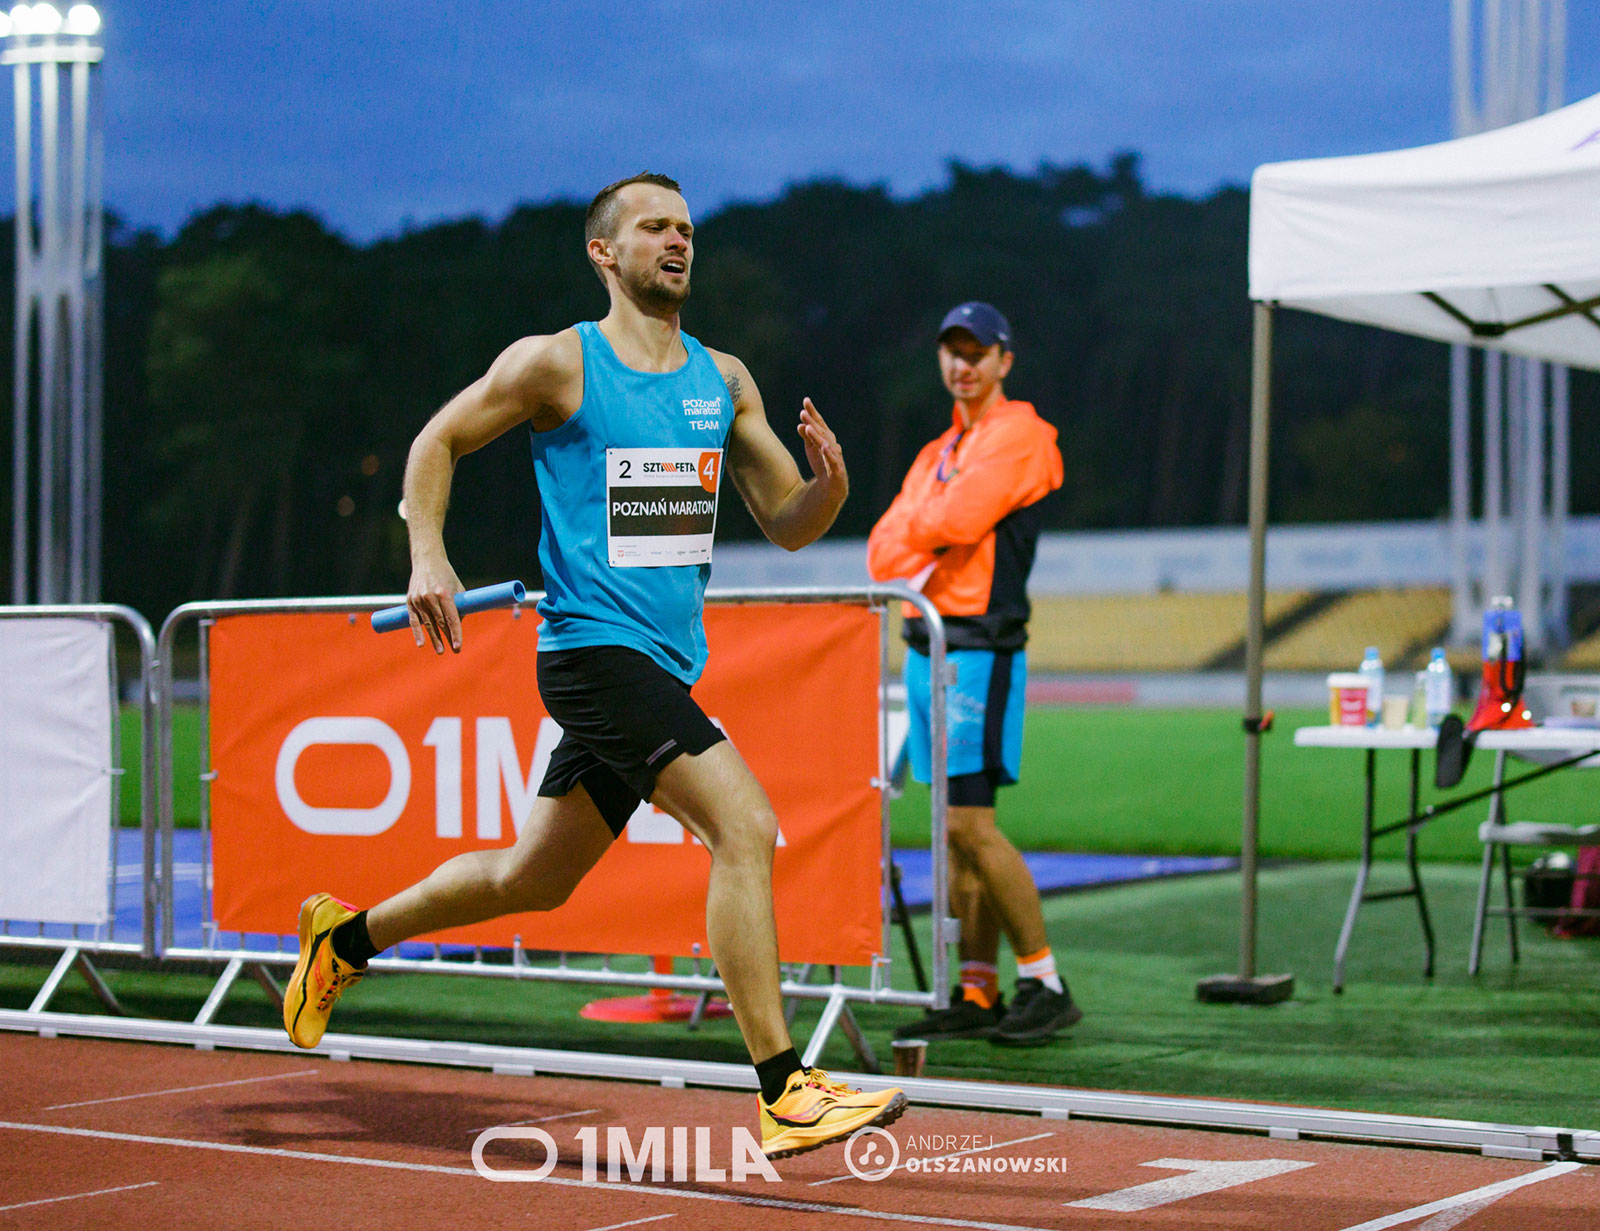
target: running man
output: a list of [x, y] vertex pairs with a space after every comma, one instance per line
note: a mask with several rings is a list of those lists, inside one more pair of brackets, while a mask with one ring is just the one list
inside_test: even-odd
[[[458, 855], [400, 894], [360, 912], [324, 893], [306, 899], [299, 916], [300, 955], [284, 1004], [285, 1027], [298, 1046], [316, 1045], [339, 995], [361, 978], [370, 958], [408, 938], [509, 914], [560, 907], [646, 798], [683, 824], [711, 853], [706, 933], [758, 1077], [763, 1150], [773, 1159], [796, 1154], [899, 1117], [907, 1101], [898, 1088], [863, 1094], [801, 1065], [784, 1022], [771, 877], [777, 822], [767, 795], [744, 762], [689, 694], [708, 657], [702, 615], [722, 461], [767, 538], [794, 551], [828, 530], [848, 492], [848, 478], [838, 442], [808, 398], [797, 425], [813, 477], [806, 481], [769, 425], [754, 380], [738, 358], [707, 349], [680, 329], [679, 310], [689, 293], [694, 247], [690, 212], [673, 179], [646, 172], [603, 188], [586, 211], [586, 253], [610, 298], [605, 319], [512, 343], [483, 376], [445, 404], [412, 445], [403, 485], [413, 567], [407, 598], [416, 645], [461, 652], [463, 629], [452, 596], [463, 589], [447, 558], [442, 533], [454, 467], [462, 457], [526, 423], [543, 517], [539, 554], [544, 581], [537, 682], [546, 709], [563, 730], [531, 813], [512, 848]], [[689, 468], [711, 509], [609, 519], [609, 504], [647, 506], [628, 485], [646, 468]]]
[[[950, 883], [952, 909], [961, 922], [961, 982], [949, 1005], [895, 1031], [896, 1037], [937, 1039], [987, 1037], [1004, 1044], [1040, 1043], [1082, 1018], [1058, 972], [1046, 937], [1040, 895], [1022, 856], [995, 825], [996, 788], [1017, 782], [1020, 765], [1030, 604], [1026, 592], [1041, 523], [1038, 502], [1064, 482], [1056, 430], [1038, 416], [1031, 404], [1007, 399], [1002, 385], [1014, 362], [1010, 324], [992, 305], [972, 301], [950, 310], [940, 326], [938, 356], [944, 384], [955, 400], [952, 426], [919, 453], [897, 497], [869, 536], [868, 567], [873, 579], [910, 578], [942, 615], [955, 677], [947, 692]], [[931, 778], [930, 673], [926, 624], [907, 606], [905, 675], [911, 724], [908, 747], [913, 775], [924, 784]], [[1009, 1011], [999, 991], [997, 969], [999, 930], [1003, 928], [1016, 956], [1019, 976]]]

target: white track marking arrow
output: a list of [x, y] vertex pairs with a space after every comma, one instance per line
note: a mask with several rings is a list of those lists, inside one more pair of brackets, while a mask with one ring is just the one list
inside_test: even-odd
[[1185, 1171], [1189, 1174], [1154, 1181], [1095, 1197], [1067, 1203], [1069, 1207], [1121, 1212], [1137, 1212], [1310, 1167], [1313, 1163], [1281, 1159], [1214, 1161], [1165, 1158], [1141, 1164], [1142, 1166]]

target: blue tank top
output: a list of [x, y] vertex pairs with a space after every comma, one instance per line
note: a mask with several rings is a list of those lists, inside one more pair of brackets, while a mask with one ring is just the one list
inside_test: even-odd
[[641, 651], [687, 684], [697, 681], [708, 657], [702, 615], [724, 452], [734, 417], [733, 398], [706, 348], [686, 334], [680, 335], [689, 357], [683, 366], [669, 373], [642, 372], [625, 366], [595, 323], [577, 324], [583, 355], [583, 396], [580, 408], [556, 429], [531, 433], [532, 460], [543, 516], [539, 552], [546, 594], [537, 607], [543, 618], [539, 649], [557, 650], [617, 644]]

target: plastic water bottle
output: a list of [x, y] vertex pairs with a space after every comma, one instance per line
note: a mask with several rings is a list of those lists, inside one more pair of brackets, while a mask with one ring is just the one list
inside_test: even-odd
[[1365, 678], [1367, 683], [1367, 723], [1369, 727], [1377, 724], [1381, 712], [1384, 686], [1384, 668], [1377, 646], [1368, 646], [1358, 669], [1359, 674]]
[[1451, 710], [1454, 697], [1454, 678], [1442, 647], [1435, 647], [1425, 670], [1426, 679], [1425, 694], [1426, 718], [1428, 725], [1436, 728]]

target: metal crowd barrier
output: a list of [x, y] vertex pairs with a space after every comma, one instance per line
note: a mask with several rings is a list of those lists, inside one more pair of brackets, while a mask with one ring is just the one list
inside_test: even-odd
[[[110, 654], [108, 688], [112, 706], [110, 768], [113, 777], [108, 820], [110, 859], [106, 925], [53, 925], [27, 920], [0, 920], [0, 947], [62, 951], [59, 959], [26, 1012], [43, 1013], [72, 969], [77, 969], [103, 1004], [115, 1014], [123, 1011], [89, 956], [113, 953], [154, 958], [157, 954], [157, 913], [159, 909], [156, 837], [158, 761], [156, 750], [155, 639], [148, 621], [133, 608], [112, 604], [0, 606], [0, 620], [67, 618], [90, 620], [104, 624], [119, 622], [133, 630], [140, 647], [139, 701], [141, 713], [140, 758], [140, 938], [136, 941], [117, 938], [118, 856], [122, 784], [120, 683], [115, 650]], [[48, 927], [71, 927], [67, 935], [47, 935]]]
[[[283, 996], [271, 970], [294, 965], [296, 953], [283, 936], [257, 937], [258, 947], [247, 947], [247, 934], [218, 932], [212, 917], [209, 797], [209, 631], [216, 618], [235, 615], [316, 612], [363, 613], [404, 601], [404, 595], [186, 603], [171, 612], [160, 628], [157, 657], [160, 861], [155, 873], [161, 905], [160, 953], [165, 958], [226, 963], [195, 1021], [207, 1027], [240, 974], [252, 977], [279, 1003]], [[879, 694], [880, 770], [875, 784], [882, 800], [881, 887], [883, 939], [865, 986], [842, 982], [839, 967], [828, 967], [826, 982], [812, 982], [809, 966], [788, 966], [780, 987], [791, 1019], [801, 999], [826, 1001], [819, 1021], [803, 1052], [804, 1063], [814, 1063], [836, 1025], [845, 1031], [865, 1071], [877, 1071], [877, 1062], [849, 1007], [854, 1002], [929, 1008], [944, 1005], [950, 980], [949, 945], [958, 939], [959, 922], [949, 916], [946, 837], [948, 804], [945, 689], [932, 688], [930, 721], [932, 750], [931, 829], [933, 939], [929, 989], [894, 988], [890, 961], [894, 883], [890, 837], [888, 741], [890, 611], [894, 603], [911, 603], [928, 623], [932, 679], [946, 679], [945, 635], [940, 614], [922, 594], [901, 586], [871, 585], [846, 588], [792, 588], [708, 590], [706, 602], [721, 604], [860, 603], [880, 614], [880, 669]], [[173, 652], [179, 630], [196, 623], [199, 646], [201, 725], [200, 808], [203, 939], [198, 948], [175, 945], [173, 898], [174, 770], [172, 740]], [[390, 957], [372, 960], [373, 970], [414, 973], [456, 974], [697, 992], [702, 1001], [726, 990], [720, 978], [696, 959], [694, 974], [656, 973], [648, 968], [637, 971], [614, 969], [611, 955], [603, 955], [598, 969], [572, 965], [569, 954], [559, 954], [553, 965], [535, 964], [516, 946], [509, 962], [486, 962], [479, 947], [468, 961], [445, 958], [436, 944], [432, 958]], [[531, 607], [540, 596], [531, 592], [522, 606]]]

